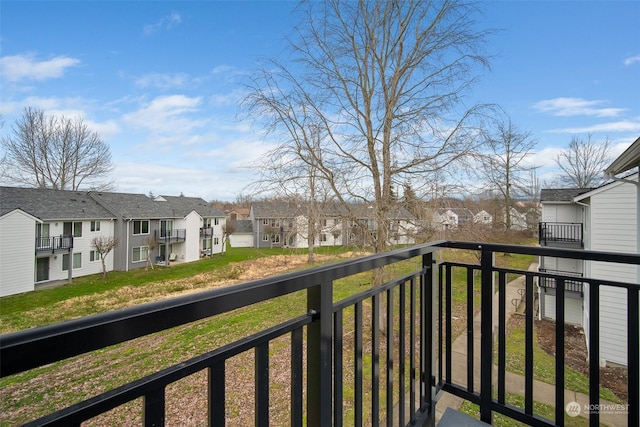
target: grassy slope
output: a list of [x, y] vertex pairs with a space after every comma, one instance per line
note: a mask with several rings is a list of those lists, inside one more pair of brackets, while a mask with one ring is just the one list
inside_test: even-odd
[[[1, 380], [0, 384], [4, 397], [0, 412], [8, 415], [0, 417], [0, 425], [11, 425], [60, 408], [89, 396], [109, 389], [221, 345], [299, 314], [292, 307], [304, 307], [304, 293], [298, 293], [241, 310], [144, 338], [93, 353], [91, 357], [81, 356]], [[227, 254], [186, 264], [146, 271], [142, 269], [126, 273], [111, 272], [106, 280], [96, 275], [75, 279], [73, 284], [0, 299], [0, 330], [4, 332], [31, 327], [107, 310], [126, 302], [131, 292], [143, 300], [151, 300], [207, 285], [210, 274], [232, 280], [237, 274], [234, 263], [267, 256], [292, 253], [279, 249], [232, 249]], [[334, 289], [334, 300], [339, 300], [368, 288], [370, 284], [369, 275], [358, 275], [336, 283]], [[497, 257], [497, 264], [525, 270], [531, 261], [531, 257]], [[456, 286], [454, 290], [454, 310], [464, 311], [466, 289], [464, 277], [456, 276], [454, 281], [462, 280], [463, 286]], [[391, 269], [393, 274], [404, 274], [418, 266], [414, 261], [396, 265]], [[241, 414], [245, 404], [240, 395], [232, 393], [236, 401], [231, 403], [229, 412]], [[447, 255], [465, 261], [474, 262], [473, 256], [461, 252]], [[43, 386], [41, 377], [55, 382], [54, 392]], [[140, 410], [124, 408], [119, 416], [129, 420], [131, 413]], [[479, 301], [479, 288], [476, 284], [474, 291], [476, 306]], [[337, 248], [324, 248], [320, 252], [338, 253]], [[111, 374], [105, 379], [103, 374], [105, 366], [109, 366]], [[275, 344], [279, 351], [288, 344]], [[365, 371], [365, 380], [371, 377]]]

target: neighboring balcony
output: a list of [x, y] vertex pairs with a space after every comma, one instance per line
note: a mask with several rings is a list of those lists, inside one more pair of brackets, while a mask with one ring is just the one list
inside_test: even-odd
[[572, 248], [582, 248], [584, 243], [583, 240], [583, 223], [568, 223], [542, 222], [539, 225], [539, 242], [541, 246], [565, 247]]
[[58, 253], [69, 252], [73, 247], [73, 236], [59, 236], [55, 237], [36, 237], [35, 242], [35, 248], [37, 256], [47, 256], [50, 254], [54, 254]]
[[184, 242], [186, 239], [186, 229], [173, 229], [171, 230], [154, 230], [154, 236], [156, 241], [162, 243], [167, 243]]
[[[285, 297], [288, 309], [277, 320], [188, 356], [183, 356], [165, 367], [160, 359], [148, 358], [149, 371], [127, 384], [111, 386], [112, 369], [128, 363], [129, 352], [120, 351], [113, 363], [101, 367], [97, 381], [105, 392], [39, 418], [29, 425], [80, 426], [83, 422], [124, 405], [134, 405], [139, 426], [181, 425], [167, 420], [170, 415], [184, 421], [195, 415], [182, 406], [190, 397], [170, 398], [172, 385], [197, 373], [204, 379], [192, 392], [205, 398], [196, 409], [200, 421], [193, 425], [233, 426], [236, 414], [228, 408], [235, 396], [227, 389], [238, 381], [253, 397], [243, 403], [243, 410], [251, 414], [249, 424], [307, 426], [370, 425], [374, 426], [435, 425], [436, 410], [444, 406], [444, 392], [478, 405], [480, 421], [491, 423], [495, 414], [532, 426], [564, 425], [567, 409], [588, 408], [588, 425], [640, 425], [640, 345], [639, 284], [615, 280], [617, 270], [640, 266], [639, 255], [497, 244], [440, 241], [181, 296], [45, 326], [0, 335], [0, 377], [4, 378], [36, 368], [64, 370], [65, 363], [79, 363], [72, 357], [95, 351], [106, 352], [113, 346], [142, 337], [157, 338], [156, 333], [170, 329], [212, 343], [209, 336], [200, 336], [206, 322], [234, 315], [225, 321], [241, 321], [239, 309], [261, 303], [272, 304]], [[553, 413], [544, 417], [538, 413], [539, 382], [534, 376], [534, 284], [549, 273], [499, 267], [494, 263], [497, 254], [517, 254], [605, 262], [612, 273], [610, 278], [583, 277], [590, 320], [585, 333], [589, 348], [588, 390], [581, 400], [569, 390], [565, 370], [565, 287], [556, 287], [555, 354], [552, 381], [544, 384], [545, 398], [552, 401]], [[623, 291], [618, 304], [626, 310], [626, 325], [620, 325], [627, 345], [628, 401], [615, 406], [622, 414], [611, 424], [600, 396], [600, 289], [613, 287]], [[521, 372], [515, 374], [506, 368], [513, 350], [507, 343], [507, 280], [515, 275], [523, 277], [526, 302], [521, 338], [524, 355]], [[344, 280], [362, 281], [362, 275], [386, 268], [385, 283], [348, 296], [341, 293]], [[446, 261], [450, 249], [470, 251], [472, 263]], [[234, 368], [238, 356], [249, 352], [248, 365]], [[39, 402], [43, 389], [38, 388], [35, 395], [21, 394], [21, 398]], [[518, 406], [508, 400], [518, 384]], [[556, 280], [574, 280], [571, 276], [553, 275]], [[279, 407], [282, 419], [272, 413]]]
[[211, 237], [213, 234], [213, 228], [211, 227], [204, 227], [200, 228], [200, 237], [203, 238]]
[[565, 279], [566, 276], [578, 278], [582, 277], [583, 274], [557, 270], [541, 269], [538, 271], [545, 273], [547, 273], [551, 276], [541, 276], [539, 279], [539, 286], [546, 289], [556, 289], [559, 283], [564, 283], [564, 289], [567, 291], [583, 294], [583, 282], [578, 280]]

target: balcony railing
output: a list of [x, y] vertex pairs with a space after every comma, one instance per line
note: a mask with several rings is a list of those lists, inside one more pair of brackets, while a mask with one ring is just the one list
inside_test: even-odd
[[547, 274], [539, 278], [539, 285], [544, 288], [549, 289], [556, 289], [559, 281], [562, 280], [566, 291], [581, 293], [583, 293], [583, 281], [566, 279], [566, 277], [571, 277], [578, 278], [582, 277], [582, 273], [576, 273], [558, 270], [540, 269], [539, 271]]
[[561, 223], [541, 222], [539, 225], [539, 244], [546, 247], [550, 243], [554, 243], [574, 245], [579, 245], [581, 248], [583, 244], [583, 224], [579, 223]]
[[213, 228], [211, 227], [203, 227], [201, 228], [200, 229], [200, 237], [202, 238], [207, 237], [211, 237], [213, 233]]
[[[287, 365], [290, 375], [288, 402], [290, 425], [328, 426], [333, 425], [434, 425], [437, 400], [445, 391], [479, 405], [481, 421], [490, 422], [495, 412], [529, 425], [544, 426], [563, 425], [567, 401], [565, 395], [564, 286], [557, 286], [556, 311], [555, 419], [545, 419], [535, 413], [533, 404], [534, 280], [547, 273], [499, 268], [493, 262], [496, 253], [530, 254], [607, 262], [614, 271], [621, 264], [640, 265], [640, 256], [566, 249], [455, 242], [437, 242], [375, 255], [119, 310], [0, 336], [0, 376], [4, 377], [137, 338], [225, 313], [303, 290], [301, 307], [290, 307], [290, 319], [142, 378], [33, 421], [31, 425], [78, 425], [82, 422], [140, 397], [144, 425], [165, 426], [167, 386], [196, 372], [206, 370], [209, 384], [198, 392], [206, 394], [209, 403], [203, 409], [209, 425], [222, 426], [228, 422], [226, 383], [233, 380], [225, 362], [242, 352], [254, 351], [255, 425], [270, 425], [272, 343], [277, 338], [288, 340]], [[640, 422], [639, 363], [639, 284], [583, 277], [589, 298], [589, 406], [594, 409], [599, 404], [600, 316], [599, 294], [602, 286], [626, 289], [627, 298], [619, 302], [627, 308], [628, 402], [627, 424], [634, 427]], [[527, 306], [525, 317], [524, 403], [521, 408], [507, 404], [505, 397], [506, 347], [506, 275], [514, 273], [524, 275]], [[466, 278], [466, 307], [468, 319], [480, 312], [480, 349], [474, 348], [474, 321], [467, 321], [466, 372], [453, 372], [453, 279], [460, 268]], [[334, 303], [334, 284], [339, 280], [406, 260], [414, 260], [415, 271]], [[436, 252], [444, 248], [464, 249], [478, 252], [479, 265], [436, 261]], [[590, 426], [600, 425], [599, 411], [589, 412]], [[479, 287], [480, 303], [473, 298]], [[497, 354], [497, 370], [492, 355]]]
[[186, 239], [186, 229], [174, 229], [170, 230], [154, 230], [154, 236], [156, 241], [163, 243], [184, 242]]
[[35, 246], [36, 254], [51, 253], [68, 252], [73, 246], [73, 236], [59, 236], [55, 237], [36, 237]]

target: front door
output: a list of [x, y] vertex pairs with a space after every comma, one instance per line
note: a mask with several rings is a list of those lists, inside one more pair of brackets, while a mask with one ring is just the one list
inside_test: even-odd
[[37, 258], [36, 273], [36, 282], [40, 282], [49, 280], [49, 257], [43, 258]]

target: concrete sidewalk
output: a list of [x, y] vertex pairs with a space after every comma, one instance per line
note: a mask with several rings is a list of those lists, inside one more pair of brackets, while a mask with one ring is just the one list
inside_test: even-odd
[[[467, 381], [467, 334], [466, 330], [452, 343], [452, 382], [466, 387]], [[555, 386], [534, 379], [533, 390], [533, 401], [548, 405], [555, 406]], [[474, 319], [474, 390], [479, 391], [480, 369], [480, 323], [481, 317], [479, 313]], [[515, 312], [515, 308], [511, 303], [512, 298], [519, 298], [518, 289], [525, 288], [524, 277], [520, 276], [506, 285], [506, 312], [507, 322]], [[524, 377], [506, 371], [505, 378], [505, 389], [506, 393], [524, 396]], [[448, 393], [443, 393], [436, 406], [436, 421], [439, 421], [447, 407], [458, 410], [463, 400]], [[600, 423], [610, 426], [627, 426], [627, 413], [600, 413]], [[569, 390], [565, 390], [565, 404], [577, 401], [582, 409], [589, 403], [589, 399], [586, 395]], [[498, 293], [494, 297], [494, 313], [493, 317], [494, 329], [497, 330], [498, 316]], [[494, 390], [497, 390], [497, 367], [495, 364], [492, 377]], [[533, 264], [528, 268], [531, 272], [537, 270], [537, 264]], [[600, 404], [613, 404], [601, 399]], [[587, 416], [583, 411], [582, 416]]]

